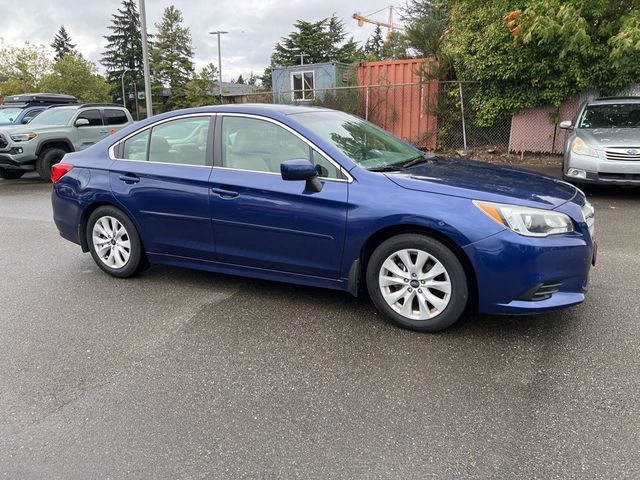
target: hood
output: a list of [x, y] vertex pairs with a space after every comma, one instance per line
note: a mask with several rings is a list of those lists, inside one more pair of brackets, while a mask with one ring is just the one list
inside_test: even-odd
[[0, 126], [0, 132], [6, 132], [11, 134], [20, 133], [30, 133], [28, 132], [43, 133], [55, 130], [57, 131], [66, 126], [52, 125], [34, 125], [26, 124], [28, 125], [20, 124], [9, 124]]
[[389, 179], [403, 188], [421, 191], [451, 195], [472, 199], [515, 204], [541, 208], [555, 208], [572, 199], [578, 191], [574, 186], [553, 177], [511, 167], [504, 167], [472, 160], [436, 157], [428, 162], [397, 172], [391, 172], [386, 174]]
[[601, 150], [608, 147], [640, 147], [640, 128], [603, 128], [601, 129], [576, 129], [576, 135], [583, 139], [589, 146]]

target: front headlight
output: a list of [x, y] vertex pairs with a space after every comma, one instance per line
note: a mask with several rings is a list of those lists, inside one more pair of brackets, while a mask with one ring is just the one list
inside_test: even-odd
[[11, 139], [15, 142], [23, 142], [31, 140], [37, 137], [36, 133], [31, 132], [29, 133], [13, 134], [11, 135]]
[[474, 205], [493, 220], [505, 227], [521, 235], [535, 237], [545, 237], [549, 235], [568, 233], [574, 231], [573, 224], [570, 218], [563, 213], [547, 210], [511, 205], [477, 201], [473, 201]]
[[580, 138], [576, 137], [572, 143], [572, 147], [571, 148], [574, 153], [587, 156], [591, 156], [596, 157], [598, 156], [596, 150], [591, 147], [587, 144]]

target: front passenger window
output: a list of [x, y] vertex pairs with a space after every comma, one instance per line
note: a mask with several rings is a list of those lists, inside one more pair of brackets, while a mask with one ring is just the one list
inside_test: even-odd
[[77, 120], [81, 119], [85, 119], [89, 121], [89, 126], [103, 126], [102, 117], [99, 110], [85, 110], [78, 115]]

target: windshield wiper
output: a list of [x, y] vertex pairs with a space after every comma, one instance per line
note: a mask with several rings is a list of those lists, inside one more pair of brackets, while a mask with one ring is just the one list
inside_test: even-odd
[[368, 168], [369, 171], [378, 172], [382, 172], [399, 171], [403, 170], [403, 167], [398, 165], [387, 165], [385, 166], [378, 167], [372, 168]]
[[423, 163], [429, 162], [434, 157], [427, 157], [424, 155], [420, 155], [413, 158], [409, 159], [406, 163], [402, 164], [402, 168], [404, 169]]

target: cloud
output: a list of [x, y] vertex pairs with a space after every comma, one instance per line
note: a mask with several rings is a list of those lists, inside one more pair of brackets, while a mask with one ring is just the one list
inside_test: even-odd
[[[358, 10], [368, 13], [383, 8], [389, 4], [389, 0], [375, 0], [348, 2], [341, 0], [289, 0], [283, 3], [272, 0], [220, 0], [216, 2], [206, 2], [194, 0], [146, 0], [148, 30], [152, 33], [156, 30], [155, 24], [160, 22], [164, 8], [172, 4], [182, 11], [185, 25], [190, 28], [193, 40], [196, 67], [199, 68], [210, 62], [218, 64], [217, 38], [207, 33], [213, 30], [225, 30], [229, 32], [221, 38], [223, 80], [227, 81], [241, 74], [246, 78], [251, 71], [259, 75], [268, 64], [274, 45], [291, 32], [295, 21], [299, 19], [310, 21], [320, 20], [334, 13], [343, 20], [348, 31], [356, 40], [364, 42], [374, 31], [373, 24], [359, 28], [350, 15]], [[111, 16], [121, 4], [121, 0], [57, 0], [51, 3], [44, 0], [21, 0], [19, 8], [20, 21], [3, 21], [0, 37], [8, 45], [22, 45], [25, 41], [49, 45], [60, 25], [64, 24], [78, 50], [86, 57], [99, 65]], [[0, 0], [0, 12], [16, 11], [15, 0]], [[385, 20], [385, 10], [374, 17]]]

